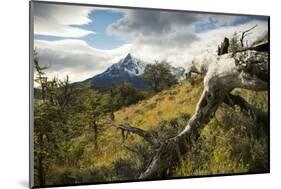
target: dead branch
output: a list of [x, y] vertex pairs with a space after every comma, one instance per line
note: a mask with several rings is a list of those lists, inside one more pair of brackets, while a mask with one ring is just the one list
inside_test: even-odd
[[135, 134], [140, 136], [144, 139], [155, 148], [158, 148], [160, 145], [160, 141], [149, 132], [136, 127], [131, 126], [129, 123], [122, 123], [124, 124], [115, 125], [115, 127], [121, 129]]
[[219, 56], [225, 54], [229, 53], [228, 52], [229, 44], [229, 40], [226, 36], [220, 46], [218, 46], [218, 48], [217, 52]]
[[240, 40], [241, 46], [243, 49], [244, 47], [244, 41], [245, 37], [249, 35], [250, 33], [249, 32], [258, 26], [256, 25], [251, 28], [242, 32]]
[[238, 52], [244, 52], [250, 50], [252, 50], [260, 52], [268, 52], [269, 50], [269, 42], [264, 42], [266, 43], [262, 43], [255, 46], [245, 48], [239, 49], [235, 52], [237, 53]]

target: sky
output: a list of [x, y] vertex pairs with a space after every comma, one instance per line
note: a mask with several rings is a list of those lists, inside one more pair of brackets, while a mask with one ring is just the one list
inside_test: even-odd
[[156, 60], [160, 61], [164, 60], [175, 66], [179, 66], [186, 67], [192, 60], [196, 56], [204, 52], [216, 53], [217, 48], [221, 41], [226, 37], [231, 37], [236, 31], [239, 35], [243, 31], [257, 25], [257, 26], [246, 39], [249, 44], [263, 36], [268, 32], [268, 24], [267, 17], [212, 14], [188, 12], [133, 9], [107, 8], [54, 4], [38, 3], [34, 3], [34, 47], [38, 54], [40, 64], [48, 66], [47, 74], [51, 77], [55, 76], [62, 79], [68, 75], [71, 82], [82, 81], [102, 72], [107, 68], [118, 61], [129, 53], [142, 60], [153, 63]]

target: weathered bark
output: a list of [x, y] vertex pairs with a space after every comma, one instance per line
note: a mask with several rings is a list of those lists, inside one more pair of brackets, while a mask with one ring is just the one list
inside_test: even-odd
[[229, 39], [225, 37], [223, 42], [222, 42], [220, 46], [218, 46], [218, 54], [219, 56], [225, 54], [229, 53], [228, 52], [229, 43]]
[[[175, 137], [168, 140], [163, 143], [159, 147], [154, 149], [153, 156], [146, 170], [139, 176], [139, 179], [147, 179], [165, 177], [167, 170], [181, 160], [182, 156], [188, 152], [192, 148], [192, 144], [198, 139], [199, 135], [199, 129], [209, 122], [210, 117], [214, 114], [221, 103], [224, 102], [231, 106], [237, 105], [243, 108], [243, 110], [251, 111], [253, 115], [259, 117], [262, 115], [263, 119], [268, 116], [266, 114], [260, 111], [245, 101], [242, 97], [233, 95], [228, 93], [228, 91], [219, 90], [215, 90], [212, 92], [204, 91], [198, 104], [196, 112], [193, 117], [189, 120], [188, 124], [184, 130], [179, 134]], [[137, 132], [140, 130], [131, 126], [129, 127], [125, 127], [126, 130], [129, 130], [138, 135], [143, 136], [150, 136], [147, 131]], [[144, 137], [148, 142], [154, 145], [154, 143], [150, 142], [150, 138]], [[159, 145], [159, 140], [156, 145]], [[155, 137], [154, 139], [156, 142], [157, 140]], [[130, 149], [131, 152], [135, 150]], [[142, 133], [145, 132], [145, 134]]]
[[175, 137], [168, 140], [164, 143], [161, 146], [156, 152], [150, 164], [145, 172], [140, 175], [139, 179], [144, 179], [156, 177], [161, 177], [166, 170], [173, 165], [178, 162], [185, 153], [191, 148], [192, 142], [196, 142], [199, 136], [199, 129], [205, 124], [209, 121], [211, 115], [215, 112], [227, 93], [227, 91], [221, 90], [216, 90], [210, 91], [204, 90], [202, 95], [197, 106], [196, 113], [192, 116], [184, 130]]
[[[248, 73], [246, 67], [242, 69], [234, 58], [230, 58], [233, 56], [225, 56], [227, 57], [218, 58], [218, 63], [214, 61], [206, 65], [206, 59], [212, 61], [217, 59], [207, 57], [209, 58], [203, 57], [199, 58], [189, 69], [189, 71], [193, 71], [197, 73], [201, 73], [205, 76], [204, 83], [204, 90], [198, 103], [195, 114], [191, 117], [183, 131], [173, 138], [168, 140], [161, 144], [159, 148], [155, 150], [155, 152], [145, 172], [141, 173], [138, 179], [150, 179], [156, 177], [163, 177], [168, 168], [177, 163], [181, 158], [183, 154], [187, 153], [191, 146], [192, 141], [196, 141], [199, 135], [199, 129], [203, 127], [208, 122], [219, 106], [225, 99], [232, 89], [237, 88], [242, 88], [259, 91], [263, 90], [267, 90], [268, 83], [258, 78], [260, 72], [264, 72], [266, 76], [268, 73], [268, 66], [262, 66], [260, 67], [252, 73]], [[239, 54], [235, 57], [240, 57], [239, 61], [248, 65], [252, 63], [268, 64], [268, 55], [262, 58], [254, 58], [250, 55], [256, 55], [256, 53], [249, 52], [249, 56], [243, 56], [243, 54]], [[248, 103], [242, 102], [241, 98], [235, 98], [234, 102], [242, 104], [247, 108], [253, 110]], [[217, 66], [225, 66], [222, 64], [229, 64], [224, 69], [218, 70], [213, 64], [221, 64]]]
[[242, 49], [236, 51], [238, 54], [238, 52], [242, 52], [250, 50], [252, 50], [260, 52], [268, 52], [269, 50], [269, 42], [265, 42], [263, 43], [257, 44], [251, 47], [246, 48], [242, 48]]
[[160, 145], [160, 143], [158, 139], [149, 132], [132, 126], [128, 123], [125, 123], [121, 124], [114, 126], [122, 130], [136, 134], [140, 136], [144, 139], [155, 148], [158, 148]]
[[249, 32], [258, 26], [256, 25], [251, 28], [242, 32], [240, 40], [241, 47], [244, 48], [244, 40], [246, 36], [250, 34]]

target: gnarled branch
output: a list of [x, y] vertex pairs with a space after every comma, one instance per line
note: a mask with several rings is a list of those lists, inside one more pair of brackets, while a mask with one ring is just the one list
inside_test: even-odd
[[[234, 103], [242, 105], [246, 109], [251, 109], [252, 111], [256, 111], [247, 103], [242, 98], [229, 95], [232, 89], [237, 88], [242, 88], [259, 91], [263, 90], [267, 90], [268, 83], [263, 81], [263, 79], [259, 79], [258, 76], [268, 74], [268, 66], [258, 66], [263, 69], [253, 69], [253, 72], [245, 73], [245, 69], [241, 69], [238, 65], [251, 64], [253, 61], [256, 62], [256, 58], [243, 57], [243, 55], [238, 53], [238, 57], [241, 57], [239, 64], [234, 64], [235, 60], [230, 58], [231, 56], [224, 59], [218, 59], [220, 66], [225, 66], [222, 64], [229, 64], [232, 60], [232, 65], [227, 65], [226, 69], [221, 69], [222, 73], [219, 74], [213, 70], [217, 67], [217, 62], [211, 62], [205, 74], [204, 85], [204, 90], [197, 105], [195, 114], [191, 117], [183, 131], [173, 138], [168, 140], [159, 147], [152, 158], [150, 163], [145, 171], [139, 177], [139, 179], [146, 179], [156, 177], [163, 177], [163, 175], [171, 165], [173, 165], [179, 161], [181, 156], [186, 153], [191, 148], [192, 140], [196, 141], [199, 135], [199, 129], [203, 127], [208, 122], [219, 106], [224, 101], [231, 104]], [[206, 66], [205, 64], [201, 64], [200, 60], [205, 61], [207, 57], [202, 57], [197, 62], [197, 64], [193, 64], [190, 70], [194, 68], [200, 69], [202, 65]], [[267, 54], [260, 54], [266, 58], [257, 59], [259, 64], [268, 64]], [[232, 101], [225, 99], [228, 94], [228, 98], [232, 98]], [[255, 53], [249, 53], [250, 55], [254, 56], [258, 55]], [[265, 74], [254, 73], [262, 71]]]
[[259, 44], [251, 47], [239, 49], [235, 52], [237, 53], [240, 52], [244, 52], [250, 50], [252, 50], [260, 52], [265, 52], [269, 51], [269, 42], [266, 42]]
[[122, 123], [124, 124], [115, 125], [115, 127], [132, 133], [136, 134], [140, 136], [144, 139], [155, 148], [158, 148], [160, 146], [160, 142], [154, 135], [149, 132], [136, 127], [131, 126], [129, 123]]
[[243, 49], [244, 45], [244, 40], [246, 36], [250, 34], [249, 32], [258, 26], [256, 25], [254, 26], [253, 27], [242, 32], [240, 40], [241, 46]]

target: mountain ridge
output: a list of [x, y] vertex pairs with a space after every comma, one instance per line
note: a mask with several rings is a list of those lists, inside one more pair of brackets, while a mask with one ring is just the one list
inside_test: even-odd
[[[129, 53], [124, 57], [126, 58], [121, 59], [116, 63], [107, 68], [105, 71], [99, 74], [78, 83], [83, 83], [88, 82], [92, 85], [96, 87], [101, 88], [116, 84], [127, 82], [133, 84], [135, 87], [140, 88], [144, 88], [146, 87], [146, 83], [141, 77], [141, 76], [144, 72], [145, 68], [150, 65], [152, 65], [153, 64], [148, 62], [142, 61], [142, 60], [131, 55], [131, 53]], [[172, 74], [176, 76], [177, 81], [182, 81], [184, 78], [185, 69], [182, 67], [174, 67], [170, 65], [169, 67]]]

